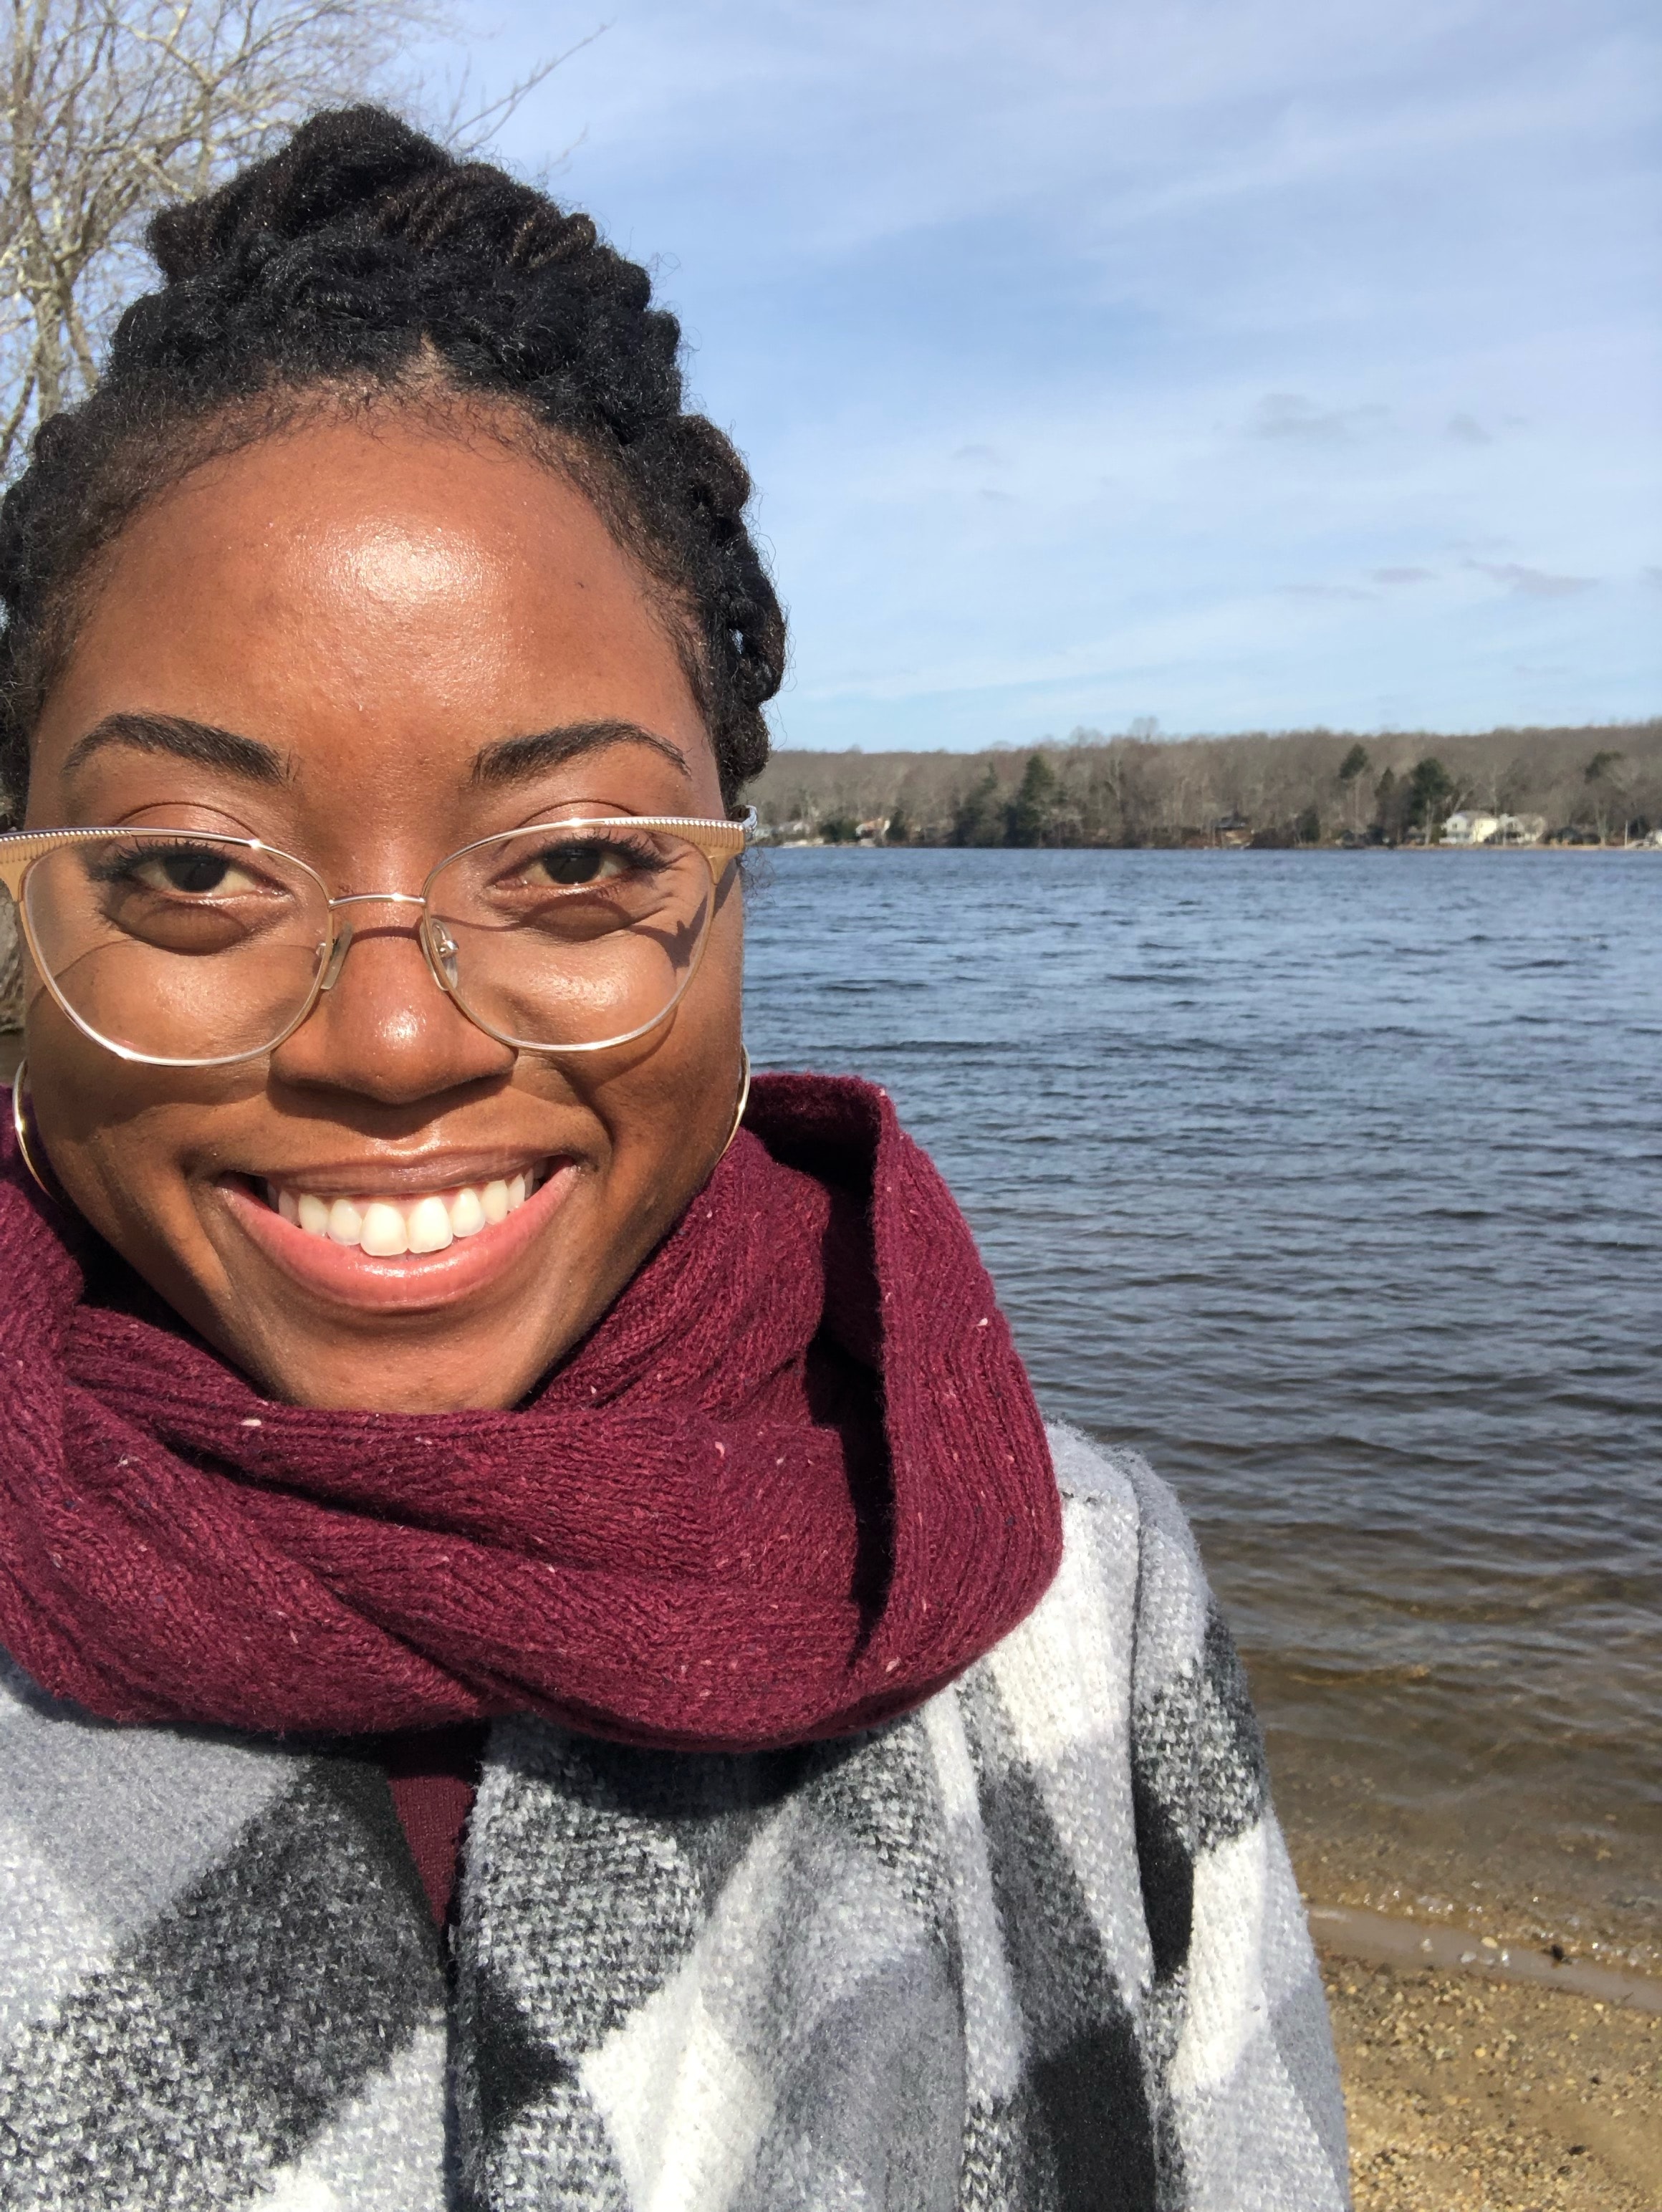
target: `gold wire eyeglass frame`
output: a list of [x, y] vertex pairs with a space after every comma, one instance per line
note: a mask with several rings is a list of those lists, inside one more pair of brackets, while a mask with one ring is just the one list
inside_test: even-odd
[[[517, 1038], [490, 1024], [468, 1006], [458, 986], [446, 975], [431, 934], [436, 921], [428, 904], [431, 888], [441, 872], [472, 853], [547, 831], [626, 828], [673, 836], [700, 853], [710, 872], [712, 900], [729, 865], [744, 851], [757, 830], [757, 812], [752, 807], [738, 820], [620, 814], [576, 816], [525, 825], [473, 841], [445, 856], [429, 872], [419, 893], [364, 892], [334, 896], [310, 864], [265, 841], [155, 823], [0, 834], [0, 884], [14, 901], [26, 945], [49, 993], [71, 1024], [93, 1042], [129, 1063], [162, 1066], [206, 1067], [235, 1065], [263, 1058], [294, 1035], [338, 980], [354, 936], [350, 920], [337, 921], [337, 909], [366, 904], [419, 906], [423, 913], [416, 931], [429, 974], [437, 986], [473, 1025], [512, 1048], [554, 1057], [612, 1049], [649, 1033], [673, 1013], [698, 969], [709, 934], [708, 923], [673, 997], [652, 1018], [614, 1036], [590, 1042], [552, 1045]], [[281, 1032], [256, 1048], [230, 1054], [184, 1060], [146, 1054], [104, 1036], [82, 1019], [62, 993], [34, 943], [24, 891], [27, 876], [36, 860], [65, 846], [145, 836], [172, 835], [270, 856], [300, 871], [317, 885], [327, 910], [330, 934], [320, 945], [313, 984], [299, 1012]]]

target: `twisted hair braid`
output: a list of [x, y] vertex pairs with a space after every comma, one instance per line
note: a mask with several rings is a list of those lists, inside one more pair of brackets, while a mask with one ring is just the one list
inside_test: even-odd
[[684, 410], [678, 322], [652, 303], [648, 273], [600, 241], [593, 222], [484, 162], [459, 161], [382, 109], [363, 106], [314, 115], [277, 152], [205, 197], [157, 215], [148, 238], [165, 283], [121, 317], [103, 380], [85, 404], [43, 424], [28, 468], [0, 502], [0, 785], [21, 807], [33, 721], [72, 641], [79, 600], [96, 558], [143, 504], [210, 456], [253, 441], [319, 405], [478, 405], [510, 418], [543, 458], [570, 473], [648, 574], [665, 605], [711, 736], [728, 804], [764, 763], [769, 740], [762, 709], [783, 676], [785, 618], [744, 518], [751, 483], [739, 453], [709, 421]]

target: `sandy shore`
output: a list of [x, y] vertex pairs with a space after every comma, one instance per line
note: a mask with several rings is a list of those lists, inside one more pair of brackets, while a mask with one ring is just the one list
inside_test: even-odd
[[1440, 1971], [1406, 1972], [1326, 1958], [1323, 1963], [1348, 2110], [1355, 2212], [1662, 2212], [1662, 2017], [1551, 1990]]

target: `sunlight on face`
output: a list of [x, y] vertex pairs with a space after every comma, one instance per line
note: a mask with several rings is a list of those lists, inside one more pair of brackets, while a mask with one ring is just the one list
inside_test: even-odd
[[489, 589], [487, 571], [478, 547], [465, 531], [414, 528], [407, 522], [368, 518], [361, 527], [347, 526], [319, 545], [325, 573], [332, 576], [344, 608], [379, 600], [388, 613], [406, 622], [430, 619], [462, 598]]

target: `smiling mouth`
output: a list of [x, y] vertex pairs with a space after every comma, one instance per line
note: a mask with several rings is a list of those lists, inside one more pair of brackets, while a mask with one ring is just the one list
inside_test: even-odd
[[252, 1187], [283, 1220], [320, 1243], [358, 1249], [366, 1256], [380, 1259], [435, 1254], [508, 1219], [548, 1181], [555, 1164], [545, 1159], [530, 1164], [512, 1175], [406, 1196], [367, 1193], [331, 1197], [283, 1182], [257, 1180]]

